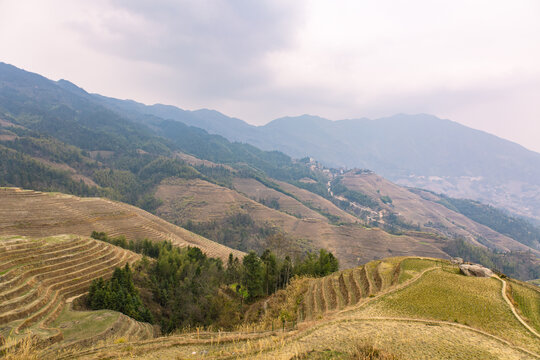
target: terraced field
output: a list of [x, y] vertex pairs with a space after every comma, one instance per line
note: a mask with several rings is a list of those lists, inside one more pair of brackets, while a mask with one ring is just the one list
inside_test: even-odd
[[[302, 206], [305, 214], [313, 214], [313, 217], [299, 218], [263, 205], [236, 191], [199, 179], [190, 180], [174, 179], [166, 179], [157, 187], [156, 196], [164, 202], [157, 210], [157, 214], [170, 222], [184, 223], [190, 220], [194, 222], [205, 222], [223, 219], [235, 214], [242, 213], [249, 214], [254, 221], [261, 226], [268, 224], [275, 226], [292, 238], [307, 242], [315, 249], [324, 248], [332, 252], [339, 260], [343, 268], [354, 267], [376, 258], [392, 256], [410, 256], [449, 257], [441, 248], [443, 243], [435, 239], [418, 238], [411, 236], [396, 236], [376, 228], [365, 228], [358, 224], [351, 223], [338, 225], [330, 223], [328, 219], [291, 198], [285, 203], [294, 214]], [[242, 188], [254, 197], [258, 196], [257, 189], [260, 188], [259, 194], [269, 194], [270, 198], [275, 195], [261, 183], [243, 182]], [[235, 184], [240, 187], [240, 183]]]
[[[303, 291], [295, 293], [297, 309], [287, 309], [291, 313], [295, 313], [299, 320], [310, 320], [323, 318], [327, 314], [348, 308], [385, 292], [389, 289], [395, 288], [405, 281], [405, 276], [413, 277], [426, 269], [416, 267], [413, 258], [403, 258], [399, 257], [382, 260], [376, 260], [359, 267], [338, 272], [323, 278], [315, 278], [301, 279]], [[275, 314], [280, 313], [283, 309], [274, 310]], [[436, 262], [432, 262], [428, 267], [435, 266]], [[426, 260], [418, 259], [418, 261], [426, 262]]]
[[0, 237], [0, 335], [11, 344], [27, 336], [32, 336], [41, 345], [50, 345], [61, 341], [65, 344], [82, 342], [88, 344], [107, 335], [114, 335], [130, 336], [134, 339], [143, 339], [153, 337], [153, 328], [148, 324], [141, 324], [118, 313], [109, 311], [85, 313], [71, 311], [69, 305], [72, 299], [87, 292], [92, 281], [100, 277], [109, 278], [116, 267], [120, 267], [139, 259], [140, 255], [131, 252], [94, 239], [70, 235], [65, 235], [35, 239], [17, 236]]
[[516, 301], [516, 307], [529, 317], [525, 320], [536, 327], [540, 293], [536, 288], [510, 279], [466, 277], [460, 274], [455, 266], [444, 260], [421, 258], [392, 258], [371, 262], [359, 268], [339, 272], [322, 279], [298, 279], [285, 291], [276, 294], [266, 302], [266, 315], [272, 317], [294, 313], [300, 321], [293, 331], [261, 331], [222, 333], [191, 333], [126, 344], [108, 345], [67, 354], [68, 358], [100, 359], [104, 357], [113, 358], [161, 359], [168, 358], [197, 359], [201, 358], [270, 359], [356, 359], [355, 349], [367, 345], [394, 355], [399, 359], [540, 359], [540, 338], [521, 324], [501, 292], [505, 283], [515, 288], [513, 293], [523, 298]]
[[0, 188], [0, 235], [11, 235], [15, 234], [32, 237], [39, 237], [63, 234], [74, 234], [82, 236], [88, 236], [94, 231], [102, 231], [111, 236], [124, 235], [129, 240], [148, 238], [157, 241], [167, 240], [180, 247], [191, 246], [199, 247], [210, 256], [226, 259], [231, 252], [237, 256], [242, 257], [244, 253], [229, 248], [199, 236], [136, 207], [129, 205], [101, 198], [82, 198], [74, 196], [55, 193], [49, 193], [13, 188]]
[[273, 199], [279, 203], [279, 210], [288, 214], [306, 219], [315, 219], [324, 221], [327, 220], [323, 215], [307, 207], [296, 199], [274, 189], [268, 187], [256, 180], [251, 178], [234, 178], [233, 185], [236, 190], [250, 198], [256, 201]]

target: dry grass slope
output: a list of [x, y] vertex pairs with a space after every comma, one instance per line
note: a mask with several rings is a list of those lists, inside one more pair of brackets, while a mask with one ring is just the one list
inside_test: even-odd
[[424, 192], [414, 193], [403, 187], [395, 184], [375, 174], [357, 174], [350, 172], [343, 176], [342, 182], [348, 189], [359, 191], [377, 200], [382, 196], [389, 196], [392, 200], [392, 204], [385, 204], [381, 201], [378, 202], [382, 208], [397, 213], [411, 223], [416, 224], [426, 230], [446, 236], [454, 234], [461, 235], [478, 246], [483, 247], [476, 239], [480, 237], [485, 238], [492, 247], [505, 251], [515, 250], [524, 251], [531, 250], [539, 256], [540, 252], [524, 245], [483, 225], [477, 223], [459, 213], [450, 210], [436, 201], [441, 199], [430, 193]]
[[[205, 222], [224, 218], [237, 213], [247, 213], [259, 224], [269, 223], [277, 227], [293, 238], [307, 240], [313, 248], [325, 248], [334, 253], [338, 258], [342, 267], [347, 268], [354, 267], [376, 258], [392, 256], [412, 256], [447, 257], [447, 254], [432, 244], [426, 243], [424, 239], [419, 239], [408, 236], [395, 236], [378, 229], [367, 229], [357, 224], [333, 225], [325, 218], [299, 218], [265, 206], [236, 191], [201, 180], [180, 180], [168, 179], [161, 184], [155, 195], [162, 200], [163, 204], [157, 211], [160, 216], [171, 222], [184, 223], [190, 220], [197, 222]], [[250, 187], [259, 188], [265, 186], [259, 183], [254, 184], [249, 180]], [[304, 206], [290, 197], [296, 202], [296, 206]], [[306, 212], [311, 210], [305, 207]], [[269, 190], [260, 189], [265, 192]]]
[[39, 237], [63, 234], [75, 234], [83, 236], [89, 236], [93, 230], [107, 232], [110, 236], [125, 235], [127, 239], [139, 239], [148, 238], [156, 241], [167, 240], [180, 247], [191, 246], [199, 247], [210, 256], [226, 260], [230, 252], [240, 257], [244, 254], [199, 236], [136, 207], [122, 203], [100, 198], [80, 198], [75, 196], [52, 193], [48, 193], [12, 188], [0, 188], [0, 235], [9, 235], [14, 234], [33, 237]]

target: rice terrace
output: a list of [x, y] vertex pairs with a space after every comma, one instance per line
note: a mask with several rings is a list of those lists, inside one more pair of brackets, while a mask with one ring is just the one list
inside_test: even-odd
[[[540, 319], [532, 317], [540, 303], [540, 293], [534, 286], [504, 277], [478, 278], [461, 275], [457, 266], [445, 260], [403, 257], [374, 261], [357, 268], [343, 271], [321, 278], [299, 278], [258, 306], [263, 308], [250, 310], [261, 315], [256, 322], [248, 323], [234, 331], [211, 331], [200, 329], [163, 337], [152, 326], [111, 311], [77, 311], [72, 308], [73, 299], [85, 292], [89, 283], [99, 276], [110, 277], [113, 267], [140, 261], [140, 256], [97, 240], [75, 236], [59, 235], [46, 238], [32, 239], [18, 236], [2, 237], [2, 303], [0, 317], [6, 358], [19, 358], [138, 358], [318, 358], [331, 351], [332, 357], [349, 358], [369, 344], [399, 358], [503, 358], [507, 359], [538, 358], [540, 350]], [[40, 350], [34, 349], [25, 354], [24, 345], [8, 348], [21, 339], [32, 339]], [[281, 323], [285, 318], [287, 326], [282, 329]]]

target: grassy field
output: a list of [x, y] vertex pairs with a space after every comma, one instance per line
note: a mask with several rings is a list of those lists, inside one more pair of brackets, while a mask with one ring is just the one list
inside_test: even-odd
[[269, 333], [261, 335], [216, 333], [210, 337], [196, 334], [173, 336], [135, 344], [121, 344], [103, 347], [92, 351], [69, 354], [69, 358], [101, 359], [105, 358], [166, 359], [199, 359], [203, 358], [216, 359], [332, 359], [363, 359], [358, 357], [359, 349], [373, 349], [386, 356], [378, 359], [469, 359], [473, 360], [498, 359], [534, 359], [535, 357], [504, 342], [459, 325], [393, 320], [382, 320], [341, 319], [319, 323], [291, 333]]
[[367, 307], [361, 312], [361, 316], [374, 317], [394, 317], [438, 320], [452, 322], [472, 327], [493, 334], [497, 334], [515, 344], [540, 351], [540, 341], [534, 337], [520, 324], [504, 301], [501, 294], [501, 284], [498, 280], [491, 278], [478, 278], [461, 276], [456, 268], [447, 267], [428, 272], [418, 281], [403, 289], [391, 294], [382, 297]]
[[511, 289], [511, 295], [518, 310], [526, 322], [539, 332], [540, 332], [540, 287], [538, 290], [530, 286], [514, 281], [510, 281], [509, 285]]
[[411, 279], [416, 275], [425, 270], [431, 267], [438, 265], [435, 261], [426, 259], [412, 258], [406, 258], [401, 262], [400, 267], [400, 271], [398, 279], [398, 283], [402, 283], [407, 281]]
[[51, 325], [54, 327], [61, 329], [64, 336], [64, 341], [69, 341], [80, 340], [103, 332], [117, 320], [120, 314], [116, 312], [106, 310], [90, 311], [73, 311], [66, 307], [55, 321]]

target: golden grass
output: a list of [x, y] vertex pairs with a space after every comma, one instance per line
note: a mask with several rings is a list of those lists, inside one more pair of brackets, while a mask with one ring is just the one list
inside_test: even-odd
[[7, 338], [3, 346], [4, 347], [0, 347], [0, 357], [7, 360], [35, 360], [40, 359], [40, 352], [35, 346], [35, 341], [29, 335], [21, 339]]
[[427, 269], [436, 265], [435, 261], [426, 259], [412, 258], [406, 258], [401, 262], [400, 267], [401, 267], [400, 272], [398, 279], [399, 284], [403, 283], [408, 280], [412, 279], [414, 276]]
[[59, 316], [51, 325], [61, 330], [64, 336], [64, 341], [69, 341], [92, 337], [103, 332], [117, 320], [120, 314], [120, 313], [107, 310], [89, 311], [72, 311], [66, 306]]
[[511, 281], [507, 284], [511, 287], [511, 296], [514, 301], [514, 305], [518, 310], [522, 318], [531, 326], [539, 332], [540, 332], [540, 290], [532, 289], [519, 283], [516, 281]]
[[[276, 333], [257, 338], [233, 337], [224, 334], [219, 340], [217, 333], [212, 339], [193, 343], [177, 337], [157, 339], [151, 343], [132, 344], [121, 344], [109, 347], [93, 354], [89, 358], [181, 359], [220, 358], [243, 359], [332, 359], [336, 358], [349, 359], [370, 359], [370, 357], [358, 357], [371, 352], [387, 355], [379, 359], [489, 359], [527, 359], [533, 357], [500, 341], [468, 329], [447, 324], [419, 323], [394, 320], [362, 320], [346, 319], [321, 324], [299, 332], [282, 334]], [[306, 354], [319, 355], [327, 355], [331, 357], [305, 357]]]
[[504, 338], [516, 344], [540, 351], [540, 343], [519, 323], [502, 297], [500, 280], [492, 278], [477, 278], [460, 275], [457, 270], [450, 268], [445, 269], [438, 269], [425, 273], [421, 279], [402, 289], [378, 299], [362, 311], [362, 316], [377, 317], [377, 316], [440, 320], [458, 323], [473, 327]]

